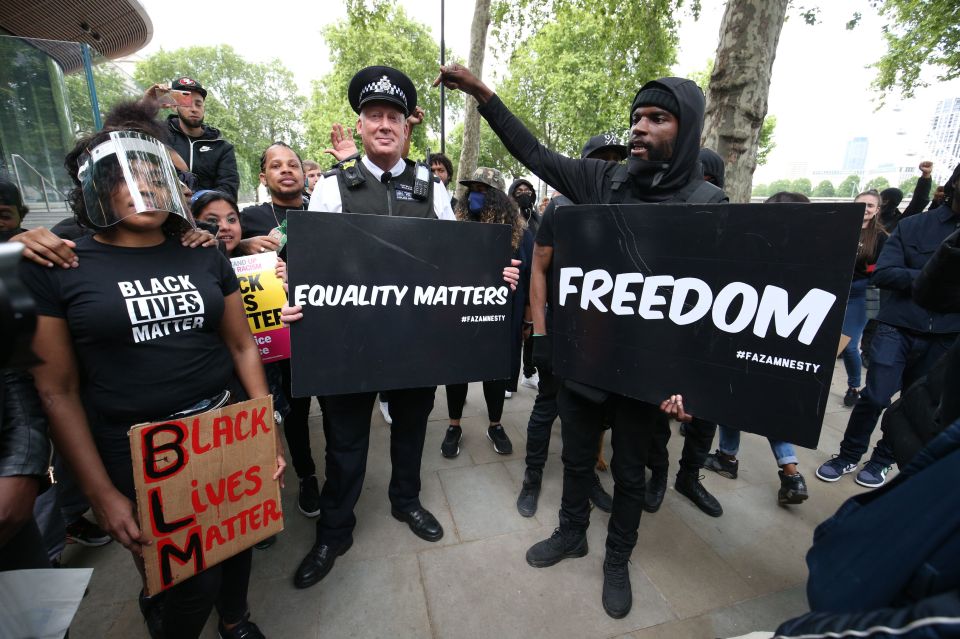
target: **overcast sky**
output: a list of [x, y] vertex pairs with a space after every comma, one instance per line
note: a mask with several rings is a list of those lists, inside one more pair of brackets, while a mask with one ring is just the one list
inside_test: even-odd
[[[937, 100], [960, 96], [960, 81], [919, 91], [915, 100], [903, 101], [894, 96], [883, 110], [876, 111], [877, 94], [869, 87], [875, 72], [867, 67], [885, 51], [880, 29], [883, 23], [865, 0], [836, 0], [822, 3], [821, 24], [810, 27], [795, 15], [788, 19], [781, 34], [770, 93], [769, 112], [777, 116], [776, 146], [766, 166], [757, 169], [755, 184], [788, 176], [803, 163], [811, 170], [840, 168], [848, 140], [858, 136], [870, 137], [867, 170], [885, 164], [912, 166], [918, 164], [925, 152], [924, 136]], [[303, 94], [308, 94], [311, 81], [322, 77], [331, 66], [319, 32], [322, 26], [345, 16], [343, 4], [334, 0], [318, 2], [292, 1], [275, 5], [249, 0], [206, 0], [189, 5], [168, 3], [157, 0], [140, 0], [154, 23], [153, 39], [138, 55], [193, 45], [230, 44], [247, 59], [257, 61], [279, 58], [294, 74]], [[725, 3], [718, 0], [702, 0], [703, 7], [699, 21], [684, 15], [679, 31], [680, 49], [674, 74], [681, 75], [702, 69], [708, 59], [714, 57]], [[468, 53], [473, 0], [447, 0], [445, 37], [448, 48], [465, 59]], [[398, 0], [409, 14], [428, 25], [439, 42], [440, 26], [440, 0]], [[844, 26], [855, 10], [863, 12], [864, 20], [855, 31], [847, 31]], [[488, 52], [485, 77], [490, 78], [492, 57]], [[621, 129], [621, 123], [611, 123], [611, 129]]]

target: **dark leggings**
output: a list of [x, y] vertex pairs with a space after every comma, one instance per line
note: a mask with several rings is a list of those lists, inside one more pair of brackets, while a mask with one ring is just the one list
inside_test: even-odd
[[[497, 424], [501, 421], [507, 384], [507, 380], [483, 381], [483, 390], [490, 423]], [[461, 420], [464, 405], [466, 400], [468, 383], [446, 385], [449, 420]]]

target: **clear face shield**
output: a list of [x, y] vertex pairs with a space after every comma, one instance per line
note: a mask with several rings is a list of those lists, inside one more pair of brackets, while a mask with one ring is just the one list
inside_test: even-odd
[[136, 131], [115, 131], [109, 133], [109, 139], [99, 144], [82, 157], [78, 174], [89, 219], [97, 228], [108, 228], [133, 215], [146, 213], [165, 212], [170, 214], [168, 220], [178, 221], [184, 230], [195, 227], [195, 223], [180, 188], [176, 170], [164, 145], [151, 136]]

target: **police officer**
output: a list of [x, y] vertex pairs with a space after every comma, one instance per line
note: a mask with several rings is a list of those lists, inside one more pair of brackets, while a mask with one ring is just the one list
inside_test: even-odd
[[[591, 159], [571, 159], [546, 149], [504, 105], [497, 95], [460, 64], [443, 66], [435, 84], [442, 82], [447, 88], [463, 90], [478, 100], [479, 111], [513, 156], [539, 177], [576, 203], [644, 203], [725, 202], [723, 191], [703, 180], [698, 157], [705, 103], [702, 91], [692, 80], [666, 78], [646, 83], [637, 93], [630, 109], [629, 156], [625, 165]], [[597, 441], [607, 414], [612, 420], [614, 499], [607, 534], [602, 602], [607, 614], [618, 619], [628, 614], [633, 603], [627, 563], [637, 539], [637, 530], [644, 503], [644, 469], [649, 442], [661, 410], [686, 421], [692, 419], [684, 410], [681, 396], [670, 397], [659, 406], [567, 381], [559, 389], [558, 399], [563, 445], [564, 481], [559, 527], [551, 537], [532, 546], [527, 553], [527, 562], [534, 567], [547, 567], [569, 557], [581, 557], [587, 553], [586, 529], [589, 523], [589, 501]], [[535, 360], [550, 368], [547, 326], [536, 326]]]
[[[312, 193], [309, 211], [382, 214], [433, 219], [455, 220], [445, 188], [439, 180], [428, 173], [427, 179], [417, 178], [417, 164], [401, 157], [409, 132], [407, 117], [416, 108], [417, 92], [411, 80], [399, 70], [383, 66], [373, 66], [360, 70], [350, 82], [348, 93], [350, 104], [359, 117], [357, 124], [365, 154], [344, 159], [336, 169], [325, 174]], [[321, 490], [321, 508], [315, 544], [297, 569], [294, 581], [297, 588], [306, 588], [320, 581], [331, 569], [336, 558], [351, 548], [356, 520], [353, 512], [362, 488], [367, 459], [371, 414], [377, 392], [328, 396], [324, 400], [326, 452], [325, 482]], [[428, 417], [434, 405], [435, 387], [389, 390], [388, 397], [392, 420], [390, 449], [392, 472], [388, 491], [393, 517], [407, 524], [413, 533], [428, 541], [438, 541], [444, 535], [440, 523], [419, 501], [421, 460]], [[520, 275], [515, 266], [504, 270], [504, 278], [514, 286]], [[299, 307], [292, 307], [283, 321], [294, 321], [300, 317]]]

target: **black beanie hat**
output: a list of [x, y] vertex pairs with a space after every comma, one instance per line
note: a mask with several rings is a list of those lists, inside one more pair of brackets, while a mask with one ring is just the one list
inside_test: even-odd
[[680, 114], [680, 107], [677, 99], [672, 92], [658, 86], [646, 86], [638, 91], [633, 101], [631, 108], [631, 114], [640, 106], [653, 106], [662, 108], [679, 118]]

